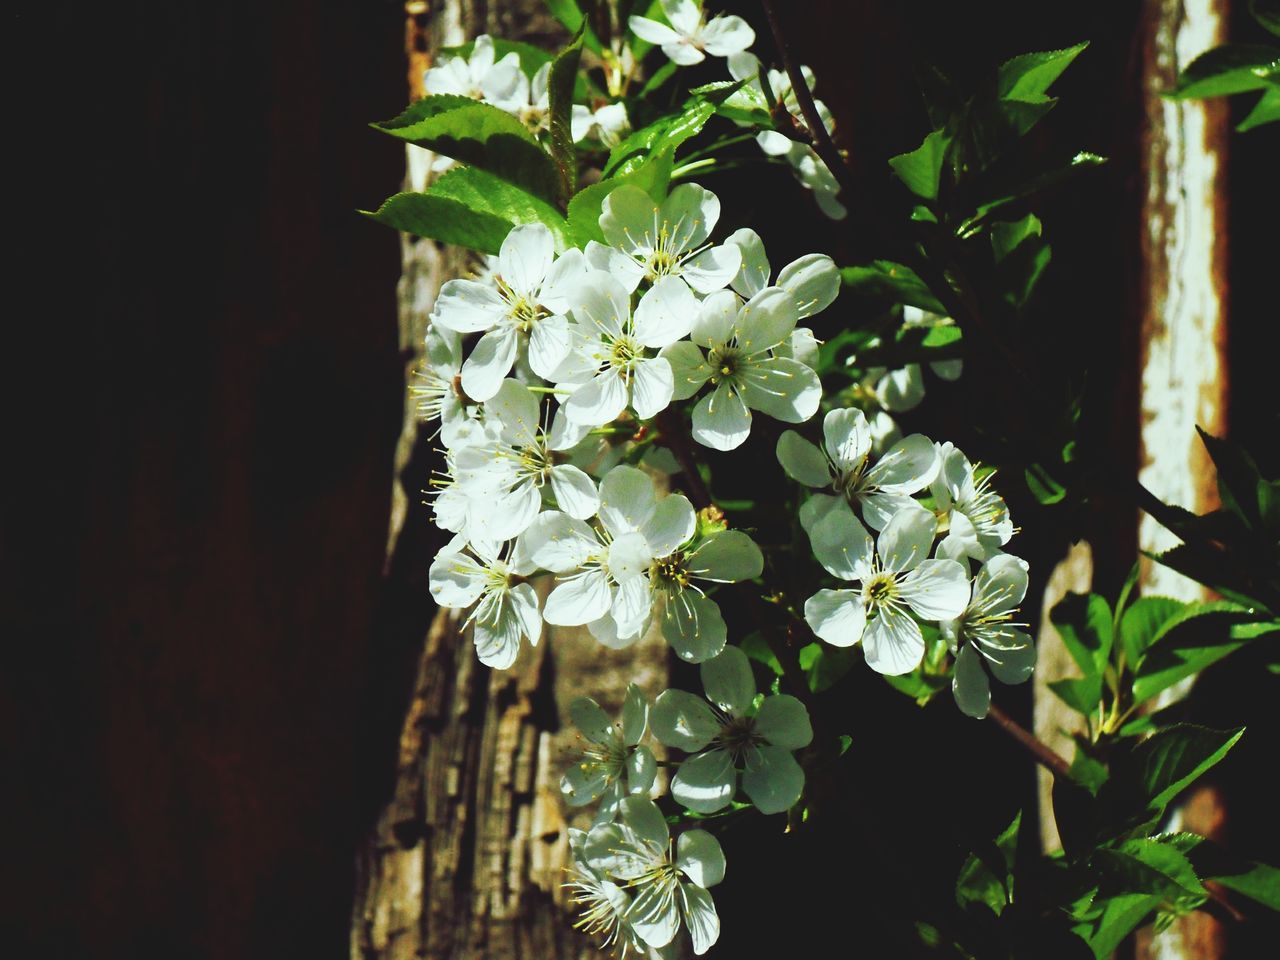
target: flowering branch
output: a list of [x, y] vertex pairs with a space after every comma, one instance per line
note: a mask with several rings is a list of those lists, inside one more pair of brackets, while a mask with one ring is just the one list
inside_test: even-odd
[[1036, 761], [1050, 771], [1057, 777], [1068, 777], [1070, 773], [1070, 765], [1066, 760], [1014, 720], [995, 704], [990, 704], [988, 715], [1002, 730], [1033, 756]]

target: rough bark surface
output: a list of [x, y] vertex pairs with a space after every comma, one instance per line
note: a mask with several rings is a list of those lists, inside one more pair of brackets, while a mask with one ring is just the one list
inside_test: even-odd
[[[358, 856], [351, 942], [352, 960], [480, 960], [562, 960], [599, 955], [596, 946], [573, 930], [563, 886], [569, 856], [566, 814], [559, 792], [560, 776], [581, 745], [568, 718], [568, 704], [583, 694], [594, 696], [608, 712], [619, 710], [627, 683], [637, 681], [652, 699], [666, 684], [666, 645], [655, 632], [627, 651], [607, 651], [580, 629], [547, 628], [540, 645], [524, 649], [512, 669], [493, 672], [476, 661], [469, 634], [455, 611], [437, 612], [421, 648], [411, 700], [401, 728], [393, 796]], [[516, 0], [490, 4], [451, 0], [439, 4], [406, 3], [406, 45], [411, 99], [422, 96], [422, 73], [440, 48], [456, 45], [480, 33], [547, 43], [558, 31], [539, 3]], [[425, 484], [435, 454], [409, 402], [399, 443], [386, 569], [391, 604], [428, 604], [425, 581], [432, 545], [417, 490]], [[438, 288], [448, 277], [465, 275], [474, 265], [468, 252], [404, 235], [399, 296], [400, 343], [409, 391], [422, 359], [423, 341]], [[430, 175], [431, 154], [408, 147], [406, 189], [424, 189]], [[391, 610], [391, 620], [415, 620]], [[575, 825], [590, 825], [585, 813]]]

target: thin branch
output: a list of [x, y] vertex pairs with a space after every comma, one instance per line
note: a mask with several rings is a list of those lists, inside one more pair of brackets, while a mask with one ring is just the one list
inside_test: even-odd
[[1069, 777], [1070, 764], [1042, 741], [1037, 738], [995, 705], [990, 704], [988, 715], [998, 726], [1021, 746], [1033, 755], [1035, 760], [1049, 770], [1057, 777]]
[[711, 495], [701, 477], [688, 435], [685, 430], [681, 416], [672, 406], [668, 406], [655, 417], [662, 439], [672, 452], [680, 466], [686, 480], [686, 487], [692, 503], [699, 510], [712, 506], [713, 502]]

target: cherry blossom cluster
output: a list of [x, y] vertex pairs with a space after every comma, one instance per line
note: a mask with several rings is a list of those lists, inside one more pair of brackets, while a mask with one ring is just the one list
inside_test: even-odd
[[958, 707], [969, 716], [985, 717], [990, 703], [989, 674], [1006, 683], [1022, 683], [1034, 669], [1036, 654], [1031, 638], [1014, 619], [1027, 588], [1027, 564], [1001, 550], [1015, 533], [1006, 504], [990, 485], [991, 473], [980, 474], [964, 454], [950, 443], [937, 444], [918, 433], [903, 438], [876, 457], [871, 426], [863, 411], [854, 408], [829, 411], [824, 420], [821, 448], [793, 431], [784, 431], [777, 444], [777, 459], [790, 477], [815, 491], [801, 505], [799, 517], [816, 559], [833, 578], [855, 586], [818, 590], [804, 605], [804, 618], [819, 639], [844, 648], [861, 642], [868, 665], [884, 675], [902, 675], [918, 668], [926, 655], [926, 644], [921, 622], [935, 624], [956, 659], [952, 688]]

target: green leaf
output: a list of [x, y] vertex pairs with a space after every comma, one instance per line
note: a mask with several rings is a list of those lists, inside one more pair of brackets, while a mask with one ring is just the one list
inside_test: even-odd
[[937, 200], [942, 167], [951, 138], [942, 130], [935, 130], [926, 136], [920, 147], [910, 152], [891, 157], [888, 162], [898, 177], [914, 194], [927, 200]]
[[1188, 604], [1173, 598], [1147, 595], [1136, 600], [1125, 610], [1121, 620], [1120, 629], [1122, 645], [1126, 660], [1131, 670], [1135, 670], [1145, 652], [1160, 633], [1162, 628], [1176, 615], [1185, 610]]
[[1182, 833], [1163, 840], [1174, 842], [1192, 863], [1198, 876], [1203, 879], [1212, 880], [1224, 887], [1247, 897], [1275, 911], [1280, 911], [1280, 870], [1273, 866], [1239, 857], [1211, 841], [1192, 834]]
[[1268, 87], [1262, 94], [1248, 115], [1235, 128], [1237, 132], [1246, 132], [1260, 126], [1280, 120], [1280, 88], [1274, 87]]
[[448, 198], [413, 192], [404, 192], [387, 199], [376, 212], [360, 211], [365, 215], [378, 222], [398, 230], [446, 243], [462, 246], [485, 253], [498, 254], [502, 241], [513, 225], [505, 219], [472, 209], [465, 204]]
[[705, 91], [689, 97], [678, 113], [665, 116], [652, 124], [635, 131], [612, 149], [604, 171], [605, 178], [630, 172], [649, 158], [667, 152], [674, 156], [676, 148], [690, 138], [698, 134], [720, 106], [746, 83], [746, 79], [738, 81], [710, 84], [698, 89]]
[[1280, 37], [1280, 0], [1249, 0], [1249, 10], [1253, 17], [1263, 28]]
[[1095, 675], [1082, 678], [1068, 679], [1051, 682], [1047, 685], [1051, 691], [1070, 707], [1085, 716], [1090, 716], [1098, 709], [1102, 693], [1102, 675]]
[[831, 647], [824, 644], [811, 643], [800, 649], [798, 657], [801, 668], [806, 672], [808, 685], [811, 691], [817, 693], [829, 689], [852, 670], [861, 657], [852, 650], [847, 648]]
[[1221, 601], [1207, 604], [1189, 605], [1163, 623], [1154, 634], [1145, 655], [1137, 668], [1133, 688], [1134, 703], [1142, 703], [1183, 679], [1199, 672], [1243, 646], [1250, 639], [1233, 637], [1232, 627], [1256, 620], [1258, 615], [1237, 604]]
[[1020, 810], [1011, 823], [993, 842], [969, 854], [957, 878], [955, 893], [956, 901], [962, 908], [975, 903], [984, 904], [999, 916], [1015, 897], [1013, 867], [1021, 816]]
[[997, 263], [1003, 261], [1015, 250], [1026, 242], [1042, 235], [1042, 225], [1040, 220], [1032, 213], [1017, 221], [993, 223], [990, 228], [990, 237], [994, 258]]
[[1182, 71], [1174, 88], [1164, 95], [1176, 99], [1194, 99], [1227, 95], [1265, 88], [1280, 81], [1280, 49], [1263, 45], [1226, 44], [1209, 50], [1197, 57]]
[[1071, 655], [1086, 677], [1102, 674], [1106, 668], [1113, 642], [1113, 620], [1110, 608], [1105, 598], [1097, 594], [1085, 595], [1070, 593], [1051, 610], [1050, 619]]
[[1035, 101], [1044, 98], [1050, 86], [1088, 45], [1087, 41], [1062, 50], [1024, 54], [1013, 58], [1000, 66], [997, 78], [998, 92], [1001, 98], [1029, 101]]
[[1000, 190], [982, 194], [990, 198], [977, 204], [973, 215], [960, 224], [956, 231], [958, 237], [965, 238], [972, 235], [998, 212], [1003, 217], [1009, 217], [1026, 208], [1032, 200], [1052, 189], [1057, 188], [1081, 175], [1095, 170], [1107, 162], [1106, 158], [1093, 153], [1081, 151], [1077, 153], [1064, 163], [1011, 185], [999, 184]]
[[1216, 467], [1218, 492], [1224, 507], [1234, 513], [1251, 529], [1262, 528], [1262, 514], [1259, 499], [1259, 485], [1264, 481], [1255, 462], [1240, 445], [1215, 437], [1197, 426], [1197, 431]]
[[1106, 881], [1106, 885], [1116, 892], [1150, 894], [1180, 911], [1191, 909], [1205, 901], [1207, 895], [1191, 863], [1183, 853], [1171, 845], [1148, 839], [1136, 839], [1123, 843], [1119, 849], [1100, 849], [1093, 855], [1092, 863]]
[[1091, 757], [1077, 745], [1069, 770], [1069, 774], [1072, 779], [1088, 790], [1090, 794], [1095, 795], [1109, 776], [1108, 767]]
[[749, 658], [766, 666], [776, 675], [782, 677], [785, 671], [765, 638], [759, 631], [748, 634], [739, 644], [740, 648]]
[[1043, 464], [1035, 463], [1027, 466], [1024, 470], [1024, 478], [1028, 488], [1038, 502], [1044, 505], [1050, 505], [1060, 502], [1065, 498], [1067, 491], [1066, 487], [1054, 478]]
[[672, 154], [667, 151], [652, 156], [646, 161], [634, 167], [627, 173], [611, 177], [588, 186], [578, 192], [569, 203], [568, 214], [569, 223], [583, 244], [592, 239], [603, 244], [604, 238], [598, 223], [604, 200], [613, 190], [626, 183], [637, 186], [646, 191], [659, 204], [666, 194], [672, 167]]
[[516, 118], [491, 105], [452, 95], [436, 95], [417, 101], [396, 118], [372, 126], [392, 136], [483, 169], [548, 201], [556, 201], [560, 178], [555, 164], [530, 131]]
[[582, 51], [584, 20], [568, 44], [553, 60], [548, 80], [549, 126], [549, 140], [552, 158], [559, 173], [559, 198], [562, 204], [567, 204], [575, 189], [578, 173], [577, 156], [572, 133], [572, 109], [575, 83]]
[[840, 270], [843, 283], [857, 294], [896, 303], [910, 305], [934, 313], [945, 315], [947, 311], [920, 277], [908, 267], [891, 261], [877, 260], [866, 266], [845, 267]]
[[1219, 762], [1242, 736], [1244, 730], [1219, 731], [1188, 724], [1179, 724], [1161, 730], [1129, 751], [1113, 758], [1111, 778], [1100, 792], [1117, 818], [1113, 826], [1122, 830], [1136, 823], [1159, 817], [1170, 800]]
[[1123, 894], [1113, 897], [1101, 898], [1097, 901], [1103, 908], [1098, 920], [1074, 928], [1076, 932], [1086, 937], [1098, 960], [1108, 960], [1127, 936], [1145, 921], [1160, 904], [1159, 898], [1148, 894]]
[[547, 5], [553, 17], [558, 21], [574, 36], [582, 30], [585, 46], [596, 54], [601, 54], [603, 49], [600, 40], [587, 22], [585, 14], [576, 0], [547, 0]]

